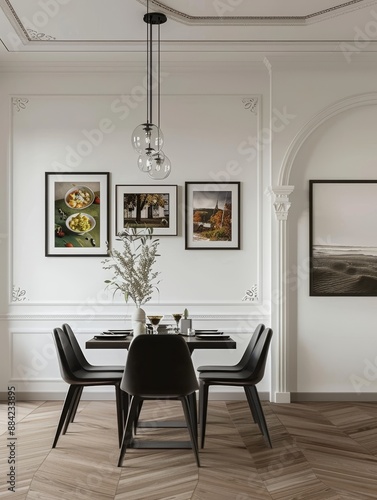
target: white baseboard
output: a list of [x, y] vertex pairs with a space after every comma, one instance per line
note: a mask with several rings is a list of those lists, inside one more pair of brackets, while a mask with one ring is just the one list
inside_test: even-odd
[[272, 398], [272, 402], [280, 404], [289, 404], [291, 401], [291, 393], [289, 392], [278, 392], [274, 394]]
[[[17, 392], [17, 400], [20, 401], [55, 401], [53, 400], [61, 401], [65, 399], [66, 393], [60, 392]], [[218, 391], [214, 392], [209, 391], [209, 400], [218, 401], [231, 401], [246, 400], [244, 392], [222, 392]], [[91, 400], [95, 401], [100, 400], [115, 400], [114, 392], [89, 392], [85, 393], [85, 389], [82, 396], [82, 400]], [[260, 392], [259, 395], [261, 400], [269, 400], [269, 392]], [[0, 402], [6, 402], [7, 398], [7, 393], [1, 391], [0, 396]]]
[[[339, 393], [331, 392], [323, 393], [294, 392], [290, 393], [275, 393], [275, 403], [281, 403], [314, 401], [338, 402], [344, 401], [355, 402], [377, 402], [377, 393], [364, 393], [358, 394], [354, 392], [346, 393]], [[67, 392], [55, 391], [25, 392], [19, 391], [17, 394], [17, 401], [51, 401], [56, 400], [63, 401]], [[215, 401], [238, 401], [245, 400], [244, 392], [226, 391], [209, 391], [209, 399]], [[107, 392], [103, 391], [97, 392], [86, 392], [84, 389], [82, 400], [114, 400], [114, 392]], [[260, 399], [266, 401], [270, 401], [270, 396], [268, 392], [259, 392]], [[7, 392], [0, 392], [0, 402], [7, 402]], [[286, 394], [290, 395], [290, 401], [286, 401]]]
[[294, 402], [318, 401], [335, 402], [349, 401], [350, 402], [377, 402], [377, 393], [374, 392], [370, 393], [342, 392], [333, 392], [319, 393], [295, 392], [297, 393], [291, 392], [291, 401]]

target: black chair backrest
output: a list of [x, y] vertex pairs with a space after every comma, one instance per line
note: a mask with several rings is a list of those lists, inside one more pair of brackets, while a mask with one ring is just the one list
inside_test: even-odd
[[248, 363], [245, 367], [245, 378], [252, 382], [253, 384], [257, 384], [263, 378], [268, 354], [269, 349], [273, 332], [269, 327], [262, 332], [250, 357]]
[[259, 324], [256, 328], [243, 355], [241, 359], [238, 364], [241, 367], [245, 367], [247, 363], [250, 358], [252, 352], [261, 334], [265, 328], [265, 324]]
[[78, 380], [74, 373], [81, 369], [81, 365], [77, 359], [67, 335], [61, 328], [55, 328], [53, 331], [53, 335], [57, 350], [58, 359], [61, 373], [63, 380], [70, 384], [75, 382]]
[[125, 370], [121, 384], [121, 389], [129, 394], [147, 397], [177, 397], [191, 394], [199, 388], [189, 349], [185, 340], [178, 335], [166, 334], [157, 335], [141, 335], [134, 338], [130, 345]]
[[66, 334], [72, 346], [74, 352], [78, 361], [81, 365], [84, 368], [89, 365], [88, 361], [86, 359], [78, 342], [74, 333], [71, 328], [69, 324], [63, 324], [62, 330], [63, 329]]

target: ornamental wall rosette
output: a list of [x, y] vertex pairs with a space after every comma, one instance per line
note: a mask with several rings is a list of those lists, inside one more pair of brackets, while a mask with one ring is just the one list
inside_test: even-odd
[[40, 33], [35, 30], [31, 29], [28, 29], [26, 30], [30, 41], [45, 41], [56, 40], [56, 37], [51, 36], [44, 33]]
[[23, 109], [26, 109], [26, 106], [29, 101], [30, 100], [26, 98], [14, 97], [13, 99], [12, 97], [12, 102], [15, 107], [17, 112], [20, 112], [22, 108]]
[[255, 98], [243, 98], [242, 100], [245, 109], [256, 115], [258, 110], [257, 109], [259, 100], [258, 97], [253, 97]]

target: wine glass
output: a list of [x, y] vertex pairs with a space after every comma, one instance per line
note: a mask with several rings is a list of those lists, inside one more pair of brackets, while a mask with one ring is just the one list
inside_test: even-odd
[[182, 314], [180, 313], [179, 313], [172, 314], [173, 317], [176, 323], [176, 332], [179, 332], [179, 322], [182, 317]]
[[153, 329], [153, 334], [157, 334], [158, 332], [158, 326], [163, 316], [159, 316], [155, 315], [153, 316], [148, 316], [148, 318], [152, 325]]

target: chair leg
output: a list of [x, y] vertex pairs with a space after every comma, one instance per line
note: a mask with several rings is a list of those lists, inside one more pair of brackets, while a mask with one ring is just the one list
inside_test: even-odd
[[67, 414], [64, 424], [62, 432], [62, 435], [65, 435], [68, 429], [68, 427], [72, 420], [72, 417], [75, 407], [77, 408], [82, 390], [82, 386], [73, 386], [74, 388], [73, 395]]
[[208, 398], [208, 394], [209, 386], [205, 382], [201, 381], [200, 382], [199, 399], [200, 417], [201, 439], [201, 448], [205, 447], [204, 446], [206, 426], [207, 414]]
[[143, 404], [144, 401], [142, 400], [140, 400], [136, 417], [135, 418], [133, 428], [134, 428], [134, 432], [136, 435], [137, 431], [137, 428], [139, 419]]
[[193, 449], [198, 467], [200, 467], [199, 453], [198, 449], [197, 434], [195, 431], [193, 423], [193, 417], [192, 412], [190, 409], [190, 404], [189, 397], [185, 396], [180, 398], [185, 416], [186, 422], [189, 432], [192, 444]]
[[122, 414], [122, 429], [124, 430], [126, 422], [126, 420], [128, 415], [130, 398], [128, 394], [126, 392], [122, 391], [121, 392]]
[[66, 396], [57, 428], [57, 429], [53, 443], [52, 448], [55, 448], [61, 433], [62, 429], [67, 417], [68, 412], [74, 400], [75, 395], [77, 390], [77, 386], [71, 385], [70, 386]]
[[249, 386], [249, 390], [254, 403], [258, 414], [258, 418], [262, 429], [262, 433], [270, 447], [272, 449], [272, 445], [268, 429], [263, 410], [259, 397], [258, 392], [256, 386]]
[[119, 384], [116, 384], [115, 387], [116, 402], [117, 422], [118, 430], [118, 434], [119, 448], [121, 445], [123, 433], [123, 396]]
[[76, 401], [75, 401], [72, 413], [70, 420], [70, 423], [74, 421], [81, 397], [84, 387], [85, 386], [81, 386], [78, 391], [76, 397]]
[[257, 410], [256, 410], [254, 402], [248, 386], [244, 386], [244, 392], [245, 392], [249, 407], [253, 417], [254, 423], [258, 424], [259, 427], [261, 432], [262, 432], [261, 424], [260, 423]]
[[132, 434], [133, 422], [136, 417], [138, 409], [140, 402], [140, 398], [134, 395], [131, 400], [130, 406], [127, 418], [126, 424], [123, 435], [118, 463], [118, 467], [121, 467], [127, 447], [132, 440]]
[[196, 392], [194, 392], [188, 396], [189, 400], [190, 411], [192, 418], [193, 428], [195, 432], [196, 439], [198, 442], [198, 420], [197, 407]]

